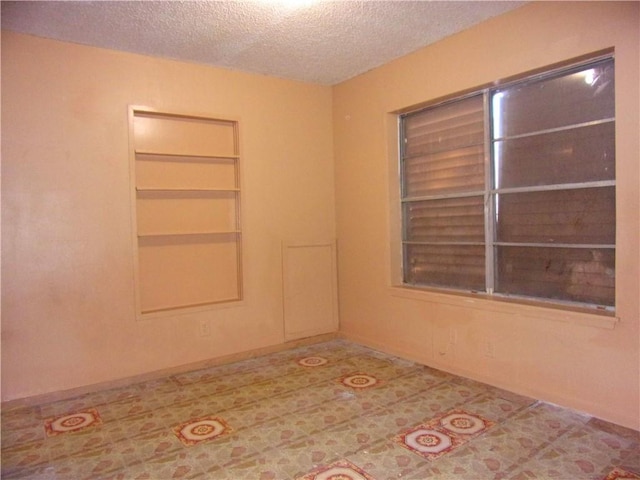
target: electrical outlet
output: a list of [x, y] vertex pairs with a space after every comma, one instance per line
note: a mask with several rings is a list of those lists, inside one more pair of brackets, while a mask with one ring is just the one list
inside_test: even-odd
[[209, 336], [211, 335], [211, 331], [209, 323], [207, 320], [200, 320], [199, 325], [199, 332], [200, 336], [205, 337]]
[[495, 356], [495, 346], [493, 341], [489, 340], [488, 339], [485, 343], [485, 356], [489, 358], [494, 358]]

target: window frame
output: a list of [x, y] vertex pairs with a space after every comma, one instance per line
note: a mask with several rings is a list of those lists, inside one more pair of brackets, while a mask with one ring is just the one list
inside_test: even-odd
[[[550, 185], [502, 188], [495, 184], [494, 173], [495, 169], [494, 142], [504, 141], [508, 136], [494, 138], [494, 124], [492, 100], [497, 93], [519, 85], [526, 85], [583, 71], [590, 66], [609, 62], [615, 67], [615, 58], [613, 52], [606, 52], [531, 72], [464, 92], [458, 95], [453, 95], [397, 113], [399, 193], [400, 215], [400, 286], [415, 290], [423, 290], [439, 292], [478, 295], [497, 300], [506, 300], [550, 307], [555, 306], [599, 311], [614, 314], [616, 309], [615, 290], [613, 305], [609, 305], [545, 297], [499, 292], [495, 290], [497, 275], [497, 246], [511, 246], [511, 242], [505, 242], [497, 240], [496, 198], [501, 194], [573, 189], [584, 188], [613, 187], [616, 198], [616, 178], [609, 180], [601, 180]], [[481, 290], [407, 282], [407, 266], [408, 224], [405, 211], [405, 205], [418, 200], [406, 196], [404, 161], [407, 157], [405, 153], [405, 142], [404, 119], [410, 116], [429, 109], [433, 109], [470, 98], [475, 96], [482, 96], [484, 115], [484, 190], [471, 193], [443, 195], [447, 198], [460, 198], [471, 195], [483, 195], [484, 200], [485, 258], [485, 289]], [[575, 123], [555, 129], [548, 129], [549, 132], [573, 129], [579, 126], [611, 123], [615, 126], [615, 112], [613, 117], [589, 122]], [[615, 262], [616, 242], [612, 244], [566, 244], [572, 248], [613, 249]], [[561, 248], [564, 244], [549, 244], [532, 242], [516, 244], [521, 247]], [[542, 131], [523, 135], [536, 135], [547, 132]], [[613, 281], [615, 286], [616, 278], [614, 273]], [[430, 196], [421, 196], [424, 200]]]

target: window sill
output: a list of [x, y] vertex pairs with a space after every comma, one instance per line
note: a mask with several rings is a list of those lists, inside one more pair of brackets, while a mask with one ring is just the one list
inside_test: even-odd
[[568, 323], [612, 330], [619, 321], [613, 312], [604, 310], [600, 312], [594, 308], [583, 308], [557, 304], [546, 304], [530, 301], [492, 296], [482, 293], [469, 293], [403, 286], [391, 286], [390, 291], [391, 296], [396, 297], [432, 303], [439, 303], [456, 306], [516, 315], [523, 317], [541, 318]]

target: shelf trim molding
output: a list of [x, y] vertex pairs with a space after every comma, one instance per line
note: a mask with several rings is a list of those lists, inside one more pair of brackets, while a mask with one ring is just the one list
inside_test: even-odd
[[186, 153], [153, 151], [141, 150], [136, 150], [134, 151], [136, 155], [158, 156], [175, 157], [181, 157], [202, 159], [223, 160], [237, 160], [240, 158], [239, 155], [216, 155], [194, 154]]
[[220, 235], [239, 234], [243, 233], [239, 230], [234, 230], [224, 231], [212, 231], [190, 232], [173, 232], [175, 233], [167, 232], [141, 233], [136, 234], [138, 238], [162, 237], [173, 236], [187, 236], [210, 235]]
[[212, 192], [229, 193], [240, 192], [240, 188], [175, 188], [161, 187], [163, 188], [149, 187], [136, 187], [136, 191], [141, 193], [146, 192], [165, 192], [178, 193], [183, 192], [187, 193], [196, 192]]

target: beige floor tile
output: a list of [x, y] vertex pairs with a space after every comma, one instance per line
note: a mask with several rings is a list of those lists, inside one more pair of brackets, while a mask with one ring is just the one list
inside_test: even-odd
[[[339, 461], [351, 462], [375, 480], [402, 479], [462, 479], [466, 480], [517, 479], [601, 480], [616, 467], [640, 473], [640, 434], [572, 411], [443, 372], [341, 340], [336, 340], [135, 384], [128, 387], [98, 392], [44, 405], [2, 411], [2, 479], [161, 480], [175, 478], [202, 480], [294, 480]], [[461, 409], [494, 421], [493, 426], [440, 457], [428, 459], [393, 442], [393, 436], [434, 419], [453, 409]], [[228, 434], [187, 446], [175, 434], [172, 428], [190, 421], [211, 417], [222, 418], [233, 430]], [[103, 422], [79, 431], [46, 437], [44, 420], [81, 412], [95, 408]], [[377, 380], [373, 386], [358, 389], [340, 382], [347, 376], [358, 373]], [[327, 360], [316, 366], [302, 366], [299, 360], [316, 356]]]

